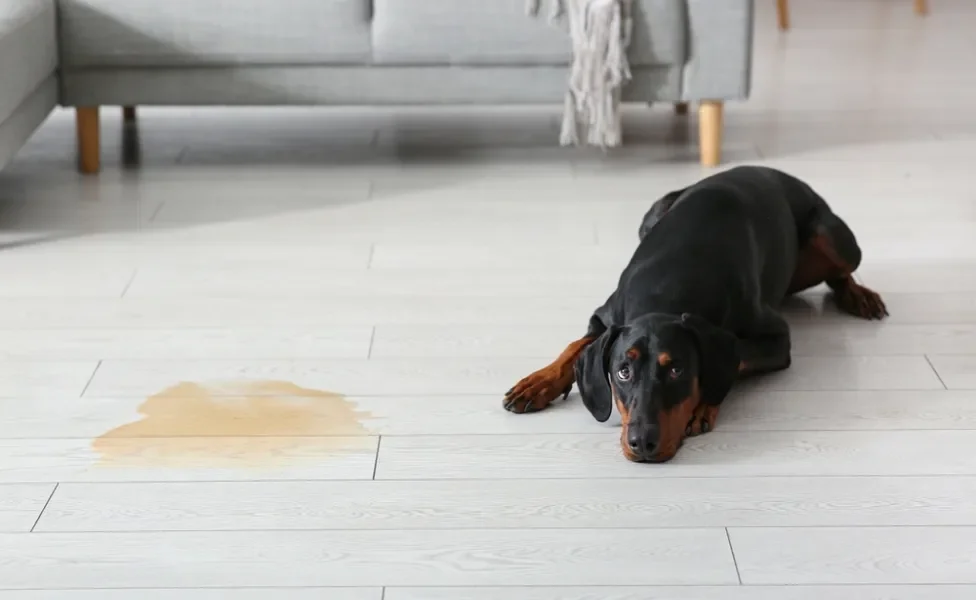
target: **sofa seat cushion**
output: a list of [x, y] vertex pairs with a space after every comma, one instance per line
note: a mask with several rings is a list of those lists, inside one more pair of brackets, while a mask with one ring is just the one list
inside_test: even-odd
[[0, 0], [0, 124], [9, 117], [57, 69], [57, 42], [54, 0]]
[[[526, 65], [569, 65], [571, 53], [569, 35], [564, 23], [550, 24], [546, 10], [533, 18], [525, 13], [526, 0], [374, 0], [373, 33], [373, 59], [376, 64], [519, 66]], [[635, 66], [662, 66], [683, 64], [685, 57], [687, 22], [685, 1], [681, 0], [634, 0], [634, 36], [629, 53], [630, 63]]]
[[142, 66], [227, 66], [238, 65], [365, 64], [370, 58], [370, 0], [59, 0], [62, 43], [62, 63], [69, 67]]

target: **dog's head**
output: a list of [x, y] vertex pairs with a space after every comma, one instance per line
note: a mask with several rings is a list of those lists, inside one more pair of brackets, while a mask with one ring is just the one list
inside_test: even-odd
[[673, 315], [651, 314], [620, 327], [611, 327], [582, 352], [575, 365], [576, 378], [584, 404], [598, 421], [604, 422], [610, 417], [614, 403], [622, 418], [621, 445], [625, 457], [636, 462], [663, 462], [673, 458], [686, 434], [686, 429], [699, 402], [716, 404], [727, 395], [737, 377], [739, 362], [735, 335], [693, 315]]

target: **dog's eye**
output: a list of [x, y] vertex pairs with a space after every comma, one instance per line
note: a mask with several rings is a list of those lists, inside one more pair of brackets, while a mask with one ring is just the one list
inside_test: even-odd
[[629, 381], [632, 375], [631, 370], [629, 366], [623, 366], [617, 371], [616, 376], [619, 380], [624, 381]]
[[669, 378], [673, 380], [677, 379], [681, 376], [683, 372], [680, 368], [672, 367], [668, 373]]

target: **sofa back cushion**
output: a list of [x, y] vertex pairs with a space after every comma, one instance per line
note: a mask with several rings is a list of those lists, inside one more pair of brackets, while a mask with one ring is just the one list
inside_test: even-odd
[[62, 65], [69, 67], [145, 66], [191, 66], [257, 64], [361, 64], [370, 60], [370, 0], [59, 0]]
[[[569, 64], [570, 45], [565, 23], [551, 24], [545, 13], [532, 17], [525, 13], [525, 0], [60, 0], [61, 62], [64, 67], [123, 67], [342, 64], [508, 66]], [[686, 58], [687, 22], [685, 0], [634, 0], [634, 36], [629, 55], [633, 66], [681, 65]]]
[[[377, 64], [422, 64], [479, 66], [564, 65], [570, 61], [570, 39], [564, 23], [550, 24], [546, 10], [547, 0], [540, 15], [529, 17], [525, 11], [526, 0], [373, 0], [373, 62]], [[685, 0], [634, 0], [634, 35], [629, 54], [631, 65], [638, 66], [679, 65], [685, 61], [687, 21]]]

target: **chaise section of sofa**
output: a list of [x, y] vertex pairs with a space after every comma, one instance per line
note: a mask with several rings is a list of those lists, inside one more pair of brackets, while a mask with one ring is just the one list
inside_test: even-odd
[[[80, 168], [89, 174], [99, 170], [99, 107], [150, 105], [379, 105], [561, 103], [566, 89], [570, 55], [569, 34], [543, 17], [526, 16], [524, 0], [212, 0], [58, 0], [61, 41], [61, 104], [77, 108]], [[720, 156], [723, 102], [748, 98], [752, 39], [752, 0], [634, 0], [634, 33], [629, 55], [634, 78], [624, 90], [624, 102], [699, 103], [703, 164], [717, 164]]]
[[56, 0], [1, 0], [0, 5], [0, 167], [4, 166], [57, 105], [58, 97], [57, 68], [58, 50], [56, 27]]

